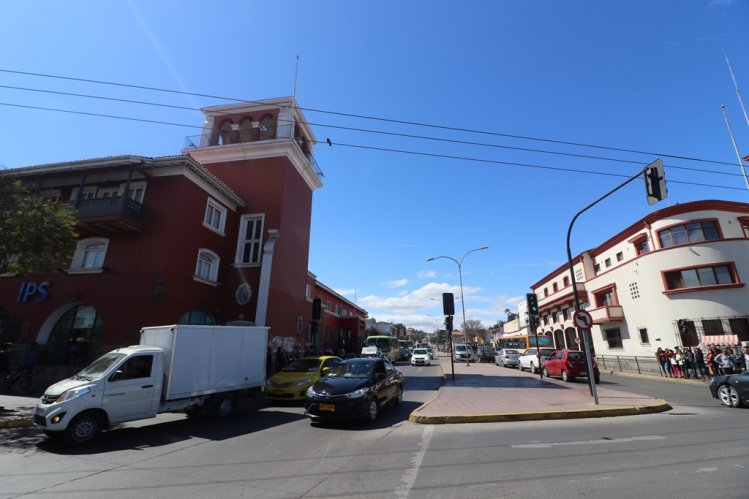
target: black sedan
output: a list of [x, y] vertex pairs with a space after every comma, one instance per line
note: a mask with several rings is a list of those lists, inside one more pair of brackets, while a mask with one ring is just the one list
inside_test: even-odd
[[745, 404], [749, 404], [749, 371], [740, 374], [736, 374], [720, 376], [715, 377], [709, 386], [711, 393], [714, 398], [719, 399], [722, 404], [729, 407], [739, 407]]
[[401, 372], [393, 366], [389, 360], [382, 358], [352, 358], [332, 367], [326, 376], [308, 389], [305, 402], [306, 415], [314, 419], [352, 419], [365, 418], [371, 422], [377, 418], [380, 408], [391, 402], [398, 406], [402, 403], [403, 389], [403, 377]]

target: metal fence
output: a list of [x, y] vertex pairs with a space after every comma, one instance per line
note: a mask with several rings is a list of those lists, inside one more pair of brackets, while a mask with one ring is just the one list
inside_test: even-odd
[[634, 356], [623, 356], [601, 355], [595, 357], [601, 371], [608, 371], [631, 372], [642, 374], [660, 374], [659, 364], [655, 356], [650, 357]]

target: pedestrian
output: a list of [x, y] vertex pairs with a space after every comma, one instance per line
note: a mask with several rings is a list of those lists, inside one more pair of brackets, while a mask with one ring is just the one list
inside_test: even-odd
[[722, 353], [718, 354], [715, 358], [715, 360], [718, 364], [722, 373], [728, 375], [734, 373], [735, 365], [735, 359], [731, 352], [730, 348], [726, 347]]
[[[678, 366], [677, 352], [669, 349], [668, 352], [669, 359], [671, 366], [673, 377], [677, 377], [679, 378], [682, 376], [680, 367]], [[678, 347], [675, 348], [678, 350]]]
[[10, 354], [13, 348], [13, 343], [7, 342], [2, 345], [2, 349], [0, 349], [0, 392], [4, 392], [6, 389], [6, 378], [10, 373]]
[[695, 372], [700, 374], [703, 381], [706, 375], [710, 380], [711, 378], [709, 371], [706, 365], [704, 355], [700, 347], [696, 347], [694, 353], [695, 361]]
[[685, 369], [687, 378], [698, 378], [697, 374], [695, 370], [694, 359], [694, 355], [690, 347], [686, 347], [683, 352]]

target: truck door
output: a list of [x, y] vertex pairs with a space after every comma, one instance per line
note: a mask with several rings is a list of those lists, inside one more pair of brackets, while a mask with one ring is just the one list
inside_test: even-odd
[[128, 358], [109, 378], [104, 391], [103, 408], [107, 411], [111, 423], [154, 417], [158, 409], [161, 387], [161, 380], [157, 380], [154, 375], [160, 370], [154, 368], [154, 354], [142, 354]]

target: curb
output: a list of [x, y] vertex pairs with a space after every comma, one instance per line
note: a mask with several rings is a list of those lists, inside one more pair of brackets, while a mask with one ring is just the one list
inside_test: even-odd
[[0, 421], [0, 429], [15, 428], [33, 426], [33, 420], [26, 418], [22, 418], [20, 419], [13, 419], [2, 421]]
[[639, 407], [628, 407], [585, 409], [573, 409], [560, 411], [513, 413], [481, 414], [474, 415], [430, 416], [422, 416], [417, 413], [438, 397], [436, 394], [433, 399], [412, 412], [409, 418], [409, 422], [420, 424], [482, 423], [487, 422], [507, 422], [549, 420], [595, 418], [634, 415], [658, 413], [673, 409], [666, 401], [659, 399], [657, 404]]
[[640, 374], [632, 372], [614, 371], [606, 371], [608, 374], [629, 377], [645, 378], [669, 382], [686, 383], [704, 386], [709, 386], [711, 380], [710, 378], [703, 380], [689, 378], [689, 379], [673, 377], [656, 376], [652, 374]]

